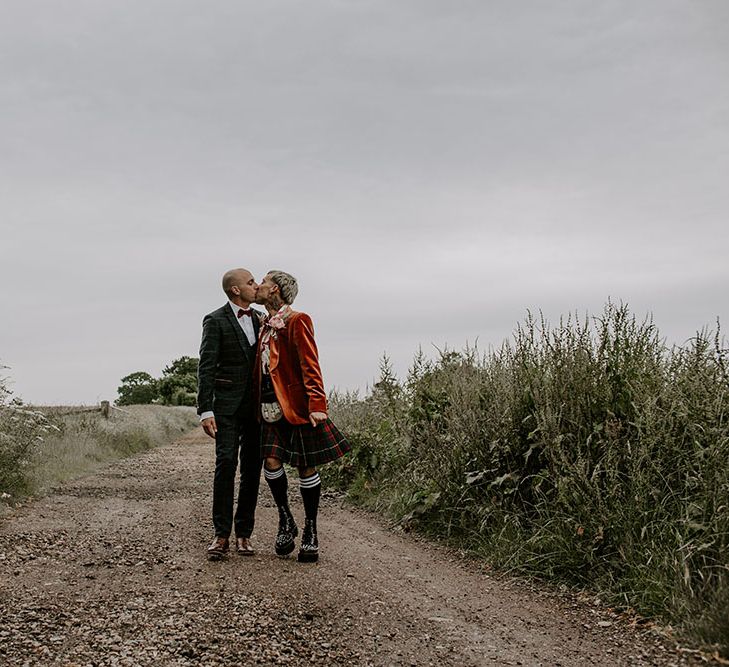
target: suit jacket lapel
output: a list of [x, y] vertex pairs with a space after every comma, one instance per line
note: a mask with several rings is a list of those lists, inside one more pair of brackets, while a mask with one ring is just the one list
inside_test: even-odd
[[260, 335], [260, 319], [258, 315], [256, 313], [259, 312], [254, 310], [254, 316], [252, 317], [254, 332], [255, 332], [256, 340], [257, 341]]
[[291, 333], [290, 329], [292, 324], [293, 316], [298, 313], [294, 312], [287, 319], [284, 328], [277, 331], [277, 335], [276, 338], [271, 337], [270, 346], [269, 369], [272, 370], [278, 366], [280, 358], [280, 350], [289, 348], [289, 337]]
[[277, 338], [271, 338], [269, 345], [269, 371], [274, 370], [278, 366], [279, 358], [279, 344], [281, 341], [280, 331]]
[[250, 344], [235, 316], [231, 307], [227, 305], [226, 310], [226, 315], [233, 329], [241, 347], [246, 355], [249, 355], [252, 349]]

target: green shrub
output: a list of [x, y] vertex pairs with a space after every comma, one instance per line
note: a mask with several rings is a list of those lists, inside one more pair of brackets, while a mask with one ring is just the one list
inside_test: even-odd
[[57, 426], [50, 422], [41, 412], [27, 407], [18, 398], [14, 398], [8, 386], [8, 379], [0, 375], [0, 499], [5, 499], [25, 493], [29, 490], [29, 472], [34, 449], [51, 433], [58, 430]]
[[160, 401], [166, 405], [181, 405], [192, 406], [196, 405], [198, 359], [186, 356], [175, 360], [163, 369], [163, 373], [158, 383]]
[[387, 392], [377, 387], [366, 399], [333, 396], [332, 413], [356, 445], [347, 470], [336, 481], [351, 489], [353, 499], [421, 530], [482, 553], [497, 566], [591, 588], [621, 604], [681, 625], [703, 640], [729, 650], [729, 621], [726, 615], [729, 578], [729, 385], [720, 335], [702, 331], [685, 347], [666, 349], [652, 321], [637, 321], [626, 307], [608, 304], [600, 318], [566, 319], [553, 328], [529, 315], [511, 341], [483, 356], [473, 349], [442, 352], [435, 362], [418, 355], [404, 384], [385, 372]]

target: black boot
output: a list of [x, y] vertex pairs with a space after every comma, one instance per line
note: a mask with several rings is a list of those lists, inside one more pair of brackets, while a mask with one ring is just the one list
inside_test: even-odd
[[295, 538], [298, 534], [298, 529], [288, 506], [284, 505], [278, 507], [279, 513], [279, 525], [275, 543], [275, 550], [277, 555], [282, 556], [290, 554], [295, 549]]
[[298, 553], [298, 562], [318, 562], [318, 545], [316, 521], [312, 519], [306, 519], [300, 549]]

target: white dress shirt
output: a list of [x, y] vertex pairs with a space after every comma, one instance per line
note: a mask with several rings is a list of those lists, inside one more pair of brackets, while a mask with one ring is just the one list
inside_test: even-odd
[[229, 301], [229, 305], [233, 310], [233, 312], [236, 317], [239, 324], [246, 336], [250, 345], [255, 346], [256, 341], [254, 328], [251, 317], [258, 316], [254, 310], [249, 317], [245, 315], [238, 318], [238, 313], [241, 307]]

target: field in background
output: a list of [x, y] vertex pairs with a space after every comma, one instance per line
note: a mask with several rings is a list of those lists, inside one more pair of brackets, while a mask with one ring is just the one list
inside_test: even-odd
[[29, 493], [40, 493], [65, 480], [84, 474], [100, 464], [169, 442], [198, 424], [194, 408], [151, 405], [127, 406], [122, 410], [112, 409], [106, 419], [99, 410], [59, 406], [49, 407], [6, 404], [0, 406], [0, 490], [6, 500]]
[[334, 395], [331, 415], [355, 445], [352, 454], [322, 470], [327, 483], [348, 491], [349, 498], [402, 524], [483, 556], [502, 571], [529, 574], [597, 592], [603, 600], [680, 627], [682, 631], [729, 654], [729, 382], [725, 344], [719, 333], [701, 332], [683, 348], [666, 348], [652, 323], [637, 321], [625, 307], [608, 304], [600, 317], [578, 321], [569, 318], [553, 328], [530, 316], [517, 330], [512, 341], [489, 353], [444, 351], [436, 362], [417, 355], [406, 380], [399, 381], [384, 362], [380, 379], [369, 396]]

